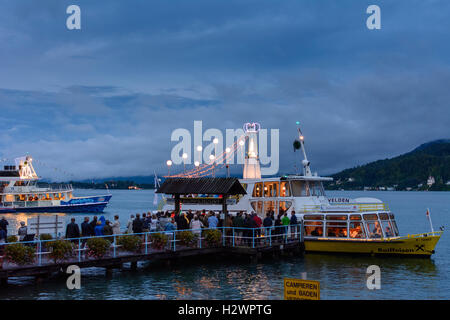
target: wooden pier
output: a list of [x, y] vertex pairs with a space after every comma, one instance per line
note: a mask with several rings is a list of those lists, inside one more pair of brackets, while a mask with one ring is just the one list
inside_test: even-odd
[[[203, 235], [204, 230], [194, 246], [184, 246], [177, 239], [177, 235], [185, 230], [166, 232], [169, 236], [169, 240], [163, 249], [153, 249], [151, 238], [152, 234], [165, 232], [150, 232], [137, 235], [142, 238], [142, 244], [140, 252], [134, 252], [124, 251], [116, 242], [117, 238], [123, 236], [136, 236], [137, 234], [128, 235], [124, 234], [104, 237], [110, 239], [112, 243], [107, 253], [99, 259], [88, 256], [86, 246], [82, 245], [90, 238], [81, 238], [66, 240], [73, 242], [73, 252], [71, 257], [56, 263], [49, 257], [50, 252], [42, 249], [46, 241], [23, 242], [20, 244], [32, 246], [36, 249], [34, 262], [24, 265], [18, 265], [6, 260], [4, 256], [2, 258], [2, 267], [0, 271], [0, 283], [5, 285], [10, 277], [35, 277], [37, 281], [41, 281], [56, 274], [65, 272], [69, 266], [75, 265], [81, 268], [104, 268], [106, 275], [110, 275], [113, 269], [122, 269], [124, 264], [130, 263], [132, 269], [136, 269], [138, 262], [150, 261], [151, 262], [179, 260], [205, 256], [216, 256], [224, 258], [234, 256], [243, 257], [254, 262], [264, 257], [274, 258], [280, 255], [287, 255], [302, 254], [303, 248], [302, 227], [298, 226], [292, 226], [296, 231], [291, 231], [286, 227], [279, 227], [284, 233], [278, 232], [274, 234], [274, 228], [247, 229], [247, 236], [238, 238], [235, 232], [237, 228], [217, 228], [221, 233], [221, 243], [207, 244]], [[103, 237], [90, 237], [94, 239]]]

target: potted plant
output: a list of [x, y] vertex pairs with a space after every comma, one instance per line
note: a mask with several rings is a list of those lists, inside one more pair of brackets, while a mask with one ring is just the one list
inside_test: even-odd
[[189, 247], [196, 247], [198, 239], [198, 235], [193, 233], [193, 232], [186, 230], [178, 233], [177, 234], [177, 238], [179, 241], [180, 245], [183, 245]]
[[24, 245], [19, 243], [15, 243], [13, 244], [7, 245], [5, 249], [4, 256], [5, 257], [7, 261], [14, 263], [18, 265], [24, 265], [29, 264], [34, 262], [35, 256], [35, 250], [33, 247]]
[[61, 262], [67, 259], [73, 255], [73, 247], [71, 242], [66, 240], [57, 240], [46, 243], [46, 247], [50, 249], [50, 255], [49, 253], [50, 258], [52, 258], [55, 263]]
[[13, 243], [18, 242], [18, 237], [14, 235], [11, 235], [7, 237], [7, 243]]
[[103, 238], [91, 238], [89, 239], [88, 239], [86, 244], [88, 248], [87, 252], [87, 256], [95, 258], [101, 258], [106, 255], [111, 245], [111, 243], [107, 240]]
[[206, 245], [206, 246], [211, 247], [216, 247], [220, 245], [222, 241], [222, 234], [219, 230], [215, 229], [209, 229], [204, 231], [204, 237]]
[[160, 233], [153, 233], [155, 234], [151, 234], [151, 246], [153, 249], [160, 250], [164, 249], [164, 248], [168, 241], [168, 237], [166, 234]]
[[121, 246], [124, 251], [136, 252], [140, 252], [142, 248], [142, 240], [140, 236], [133, 236], [129, 235], [131, 236], [121, 236], [117, 238], [117, 244]]

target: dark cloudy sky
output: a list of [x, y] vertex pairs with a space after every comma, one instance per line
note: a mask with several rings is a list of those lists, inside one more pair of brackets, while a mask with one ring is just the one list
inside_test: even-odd
[[[450, 137], [450, 2], [445, 0], [370, 1], [360, 0], [169, 0], [104, 0], [3, 0], [0, 4], [0, 152], [1, 158], [12, 158], [28, 153], [41, 162], [35, 165], [42, 176], [62, 179], [53, 167], [69, 172], [78, 179], [130, 175], [147, 175], [163, 170], [173, 145], [169, 136], [175, 128], [192, 129], [194, 120], [203, 120], [203, 128], [240, 128], [244, 122], [259, 121], [264, 128], [280, 128], [281, 156], [281, 172], [291, 171], [299, 154], [292, 151], [296, 119], [302, 123], [313, 170], [323, 174], [330, 174], [345, 168], [404, 153], [427, 141]], [[66, 27], [66, 7], [72, 4], [80, 5], [82, 13], [82, 31], [69, 31]], [[366, 25], [366, 9], [371, 3], [381, 6], [382, 30], [367, 30]]]

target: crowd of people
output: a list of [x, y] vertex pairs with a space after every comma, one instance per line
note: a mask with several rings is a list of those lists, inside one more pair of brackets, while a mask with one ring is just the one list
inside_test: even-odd
[[[129, 219], [126, 225], [122, 227], [118, 215], [115, 215], [113, 221], [108, 220], [103, 216], [90, 218], [85, 216], [84, 221], [79, 225], [76, 222], [75, 218], [71, 218], [70, 223], [66, 225], [65, 239], [74, 239], [82, 237], [103, 236], [126, 234], [139, 234], [149, 232], [172, 232], [178, 230], [191, 230], [193, 233], [200, 234], [202, 229], [208, 228], [213, 229], [225, 227], [226, 236], [229, 236], [234, 232], [238, 245], [247, 238], [256, 237], [266, 234], [276, 235], [280, 235], [289, 233], [288, 227], [294, 225], [298, 224], [297, 218], [293, 210], [290, 217], [283, 211], [276, 218], [273, 211], [267, 213], [263, 220], [254, 212], [249, 213], [242, 211], [235, 214], [229, 214], [221, 220], [221, 214], [216, 212], [203, 210], [194, 212], [190, 210], [179, 214], [170, 211], [152, 213], [132, 214]], [[8, 221], [3, 217], [0, 221], [0, 243], [5, 243], [7, 238], [7, 231]], [[27, 227], [23, 221], [18, 230], [19, 241], [24, 240], [27, 235]], [[291, 235], [294, 234], [295, 228], [290, 228]]]

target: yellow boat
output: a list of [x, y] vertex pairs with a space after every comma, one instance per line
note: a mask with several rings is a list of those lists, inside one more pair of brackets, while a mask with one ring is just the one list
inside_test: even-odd
[[435, 253], [435, 247], [441, 236], [443, 231], [425, 233], [403, 236], [399, 236], [394, 214], [387, 212], [373, 212], [369, 213], [338, 213], [316, 214], [304, 214], [302, 218], [304, 226], [304, 243], [306, 252], [317, 252], [348, 253], [382, 255], [415, 256], [429, 257]]

